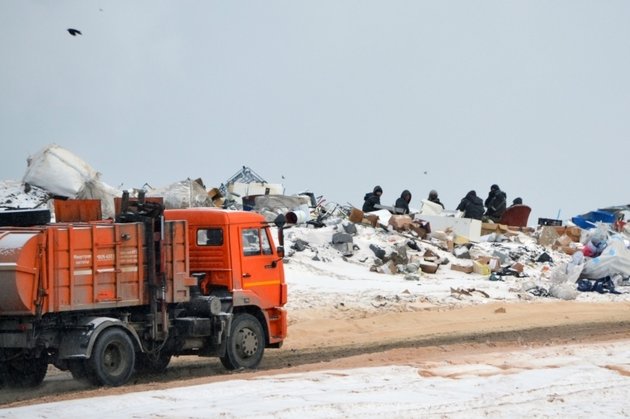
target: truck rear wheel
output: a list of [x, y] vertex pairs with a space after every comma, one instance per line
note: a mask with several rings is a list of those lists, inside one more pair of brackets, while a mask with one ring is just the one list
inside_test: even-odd
[[47, 372], [48, 364], [45, 358], [41, 357], [40, 358], [26, 359], [22, 358], [2, 363], [0, 366], [0, 382], [10, 387], [21, 388], [30, 388], [38, 386], [43, 382]]
[[246, 368], [254, 368], [258, 366], [262, 359], [265, 345], [265, 341], [261, 324], [254, 316], [244, 313], [236, 314], [232, 322], [225, 355], [220, 358], [221, 362], [226, 369], [231, 370]]
[[109, 386], [119, 386], [125, 384], [130, 378], [134, 370], [135, 360], [135, 353], [133, 343], [125, 331], [119, 328], [109, 328], [101, 333], [94, 346], [91, 357], [88, 361], [88, 366], [93, 379], [98, 384]]

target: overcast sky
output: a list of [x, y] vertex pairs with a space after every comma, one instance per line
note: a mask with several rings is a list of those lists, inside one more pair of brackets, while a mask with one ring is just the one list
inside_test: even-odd
[[[404, 188], [413, 192], [412, 208], [435, 187], [448, 208], [454, 208], [469, 189], [485, 198], [491, 184], [498, 183], [511, 200], [520, 195], [533, 209], [532, 217], [567, 218], [599, 207], [630, 203], [627, 186], [627, 147], [630, 131], [630, 1], [366, 1], [16, 1], [0, 1], [0, 137], [2, 145], [0, 179], [21, 179], [26, 169], [26, 158], [52, 142], [71, 150], [101, 172], [106, 183], [122, 187], [163, 186], [182, 179], [202, 177], [207, 186], [217, 186], [246, 165], [272, 183], [285, 183], [287, 195], [308, 189], [333, 201], [361, 206], [363, 194], [379, 184], [384, 188], [383, 204], [392, 204]], [[83, 33], [73, 38], [65, 29], [74, 27]]]

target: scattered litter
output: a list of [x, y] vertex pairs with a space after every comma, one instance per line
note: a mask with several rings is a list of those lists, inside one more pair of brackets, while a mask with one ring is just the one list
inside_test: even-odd
[[463, 295], [464, 296], [467, 296], [472, 297], [474, 293], [477, 293], [481, 295], [486, 298], [490, 298], [489, 294], [483, 291], [472, 288], [465, 289], [461, 288], [450, 288], [451, 295], [457, 299], [461, 299]]
[[605, 278], [595, 280], [583, 279], [578, 280], [577, 287], [578, 291], [589, 292], [597, 292], [601, 294], [605, 293], [618, 294], [622, 294], [615, 290], [615, 286], [613, 282], [609, 276]]

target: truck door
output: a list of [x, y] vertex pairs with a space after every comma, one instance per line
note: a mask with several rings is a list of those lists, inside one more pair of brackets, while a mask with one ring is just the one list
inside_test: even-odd
[[265, 307], [271, 307], [280, 305], [283, 277], [282, 268], [278, 261], [278, 256], [273, 253], [270, 237], [270, 232], [268, 228], [248, 227], [241, 228], [242, 264], [242, 288], [245, 290], [250, 290], [256, 293], [263, 303]]

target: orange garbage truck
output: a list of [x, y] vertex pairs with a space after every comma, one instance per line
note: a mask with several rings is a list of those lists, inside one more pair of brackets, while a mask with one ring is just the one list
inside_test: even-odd
[[125, 193], [120, 202], [120, 211], [114, 220], [59, 222], [41, 222], [41, 214], [20, 218], [19, 213], [0, 218], [0, 373], [0, 387], [31, 387], [42, 384], [50, 364], [71, 373], [73, 377], [96, 385], [117, 386], [127, 383], [134, 373], [163, 372], [174, 355], [216, 356], [228, 370], [255, 368], [261, 362], [265, 348], [280, 348], [287, 334], [287, 315], [284, 307], [287, 297], [283, 266], [283, 215], [274, 220], [278, 229], [278, 247], [274, 242], [271, 225], [259, 213], [207, 208], [165, 210], [162, 205], [144, 198], [132, 199]]

